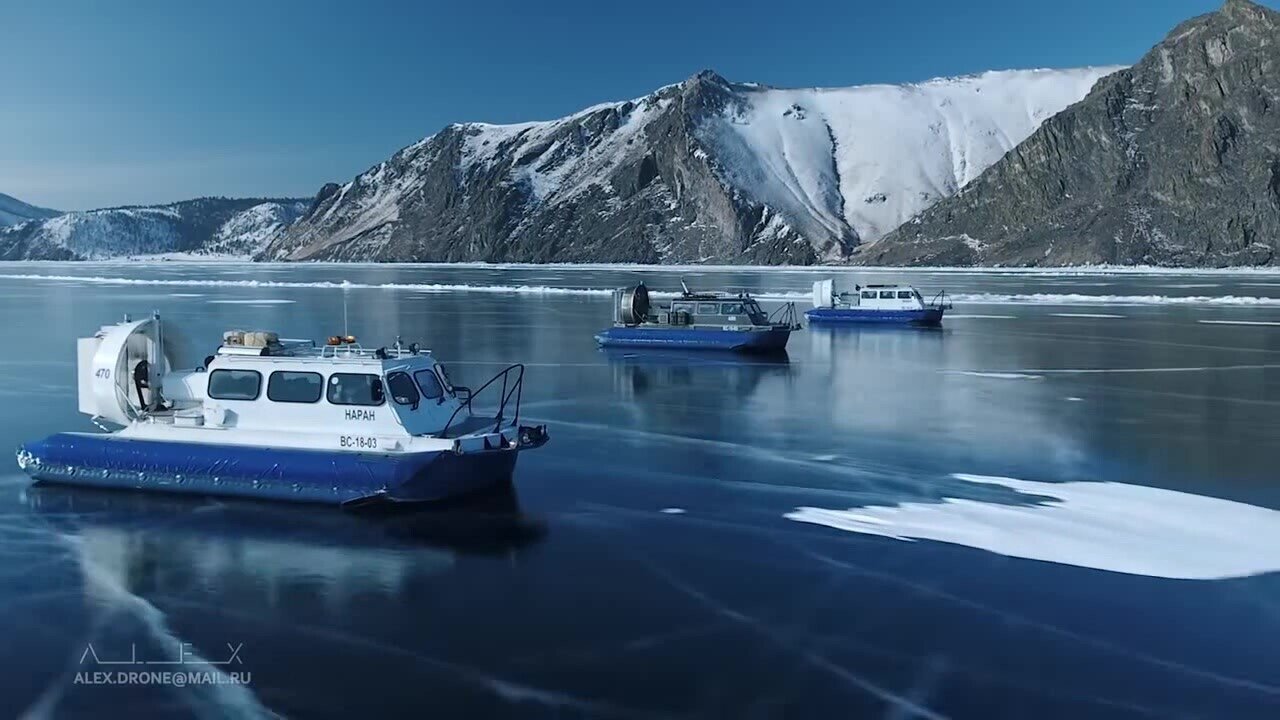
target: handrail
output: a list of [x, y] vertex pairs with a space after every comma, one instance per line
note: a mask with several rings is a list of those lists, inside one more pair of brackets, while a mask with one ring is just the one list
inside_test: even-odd
[[945, 290], [940, 291], [930, 300], [929, 305], [932, 307], [936, 307], [947, 310], [952, 309], [952, 305], [948, 295]]
[[[472, 413], [472, 402], [474, 398], [496, 382], [500, 377], [503, 381], [501, 394], [501, 398], [492, 432], [497, 432], [505, 419], [506, 407], [514, 395], [515, 401], [515, 409], [511, 424], [518, 424], [522, 393], [524, 365], [517, 362], [500, 371], [474, 391], [469, 391], [466, 400], [455, 409], [437, 437], [446, 438], [449, 429], [460, 411], [465, 408]], [[510, 377], [514, 370], [516, 378], [511, 381]]]
[[767, 317], [769, 324], [777, 325], [784, 324], [793, 330], [800, 328], [797, 319], [797, 313], [794, 302], [789, 302], [784, 305], [777, 308]]

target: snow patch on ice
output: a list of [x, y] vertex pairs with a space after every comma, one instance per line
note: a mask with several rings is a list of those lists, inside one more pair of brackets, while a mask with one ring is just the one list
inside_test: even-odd
[[1280, 321], [1255, 321], [1233, 320], [1199, 320], [1198, 322], [1202, 324], [1227, 325], [1258, 326], [1280, 326]]
[[1033, 304], [1056, 305], [1091, 305], [1095, 304], [1116, 305], [1227, 305], [1256, 306], [1280, 306], [1280, 298], [1272, 297], [1237, 296], [1183, 296], [1149, 295], [1134, 296], [1036, 293], [1030, 294], [959, 293], [952, 295], [953, 302], [959, 304]]
[[1004, 487], [1019, 492], [1021, 504], [1004, 504], [948, 497], [939, 502], [907, 502], [895, 506], [840, 509], [800, 507], [784, 516], [789, 519], [847, 531], [902, 540], [932, 540], [980, 549], [1006, 556], [1151, 577], [1193, 580], [1211, 580], [1251, 576], [1280, 570], [1280, 512], [1243, 503], [1165, 489], [1112, 482], [1040, 482], [980, 475], [954, 474], [953, 478], [972, 483]]
[[1043, 379], [1043, 376], [1034, 374], [1013, 372], [973, 371], [941, 371], [945, 374], [955, 374], [969, 376], [995, 379], [1016, 380], [1032, 380]]

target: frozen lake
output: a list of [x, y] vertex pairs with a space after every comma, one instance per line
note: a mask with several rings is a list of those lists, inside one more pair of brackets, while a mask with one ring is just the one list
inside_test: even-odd
[[[0, 717], [102, 717], [103, 707], [149, 717], [226, 716], [346, 717], [683, 718], [949, 717], [968, 718], [1278, 717], [1280, 701], [1280, 272], [858, 272], [864, 282], [906, 279], [928, 296], [945, 288], [957, 303], [941, 331], [809, 328], [792, 336], [786, 360], [596, 350], [592, 335], [611, 321], [609, 289], [643, 279], [655, 290], [743, 288], [805, 309], [811, 283], [831, 272], [766, 269], [0, 263], [0, 320], [14, 348], [0, 363], [0, 447], [91, 424], [75, 411], [75, 339], [127, 314], [159, 313], [214, 349], [223, 329], [270, 329], [292, 338], [341, 333], [345, 300], [350, 330], [367, 345], [422, 341], [464, 385], [478, 385], [509, 361], [527, 364], [523, 417], [550, 425], [551, 443], [521, 457], [512, 491], [424, 516], [376, 522], [317, 509], [30, 487], [12, 462], [0, 467]], [[250, 686], [100, 686], [75, 682], [91, 643], [99, 657], [173, 657], [182, 642], [209, 668], [240, 646], [237, 668], [253, 673]]]

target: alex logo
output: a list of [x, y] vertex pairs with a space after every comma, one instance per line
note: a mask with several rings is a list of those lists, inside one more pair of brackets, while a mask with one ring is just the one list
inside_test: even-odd
[[97, 665], [182, 665], [190, 661], [215, 666], [244, 665], [239, 655], [244, 643], [234, 645], [226, 643], [229, 654], [226, 660], [204, 660], [194, 655], [190, 642], [178, 642], [176, 657], [157, 659], [139, 659], [137, 644], [130, 644], [128, 657], [116, 658], [112, 654], [108, 654], [108, 659], [103, 659], [92, 643], [87, 644], [80, 660], [82, 665], [90, 660]]

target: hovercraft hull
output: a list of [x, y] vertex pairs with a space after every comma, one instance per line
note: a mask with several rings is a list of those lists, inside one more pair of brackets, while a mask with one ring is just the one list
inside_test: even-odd
[[822, 307], [811, 309], [805, 312], [805, 317], [812, 323], [847, 324], [876, 324], [881, 325], [890, 324], [924, 326], [941, 326], [944, 310], [936, 307], [898, 310], [875, 309], [833, 308]]
[[666, 328], [613, 327], [605, 330], [595, 336], [599, 346], [609, 348], [650, 348], [716, 350], [740, 352], [775, 352], [785, 349], [791, 331], [783, 326], [764, 330], [733, 330], [689, 328]]
[[61, 433], [24, 445], [18, 452], [19, 466], [36, 481], [90, 487], [128, 489], [341, 505], [374, 498], [394, 502], [430, 502], [482, 490], [511, 478], [520, 447], [458, 453], [449, 450], [407, 453], [368, 453], [128, 439], [107, 434]]

